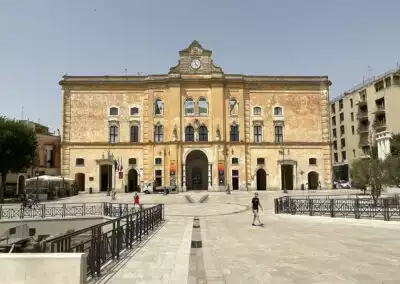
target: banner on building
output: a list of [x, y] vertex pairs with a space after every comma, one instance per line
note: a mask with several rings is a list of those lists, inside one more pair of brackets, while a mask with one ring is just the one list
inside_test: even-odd
[[170, 175], [176, 175], [176, 164], [174, 160], [171, 160], [170, 163]]
[[224, 179], [225, 164], [224, 160], [220, 160], [218, 163], [218, 177], [219, 185], [224, 185], [225, 177]]

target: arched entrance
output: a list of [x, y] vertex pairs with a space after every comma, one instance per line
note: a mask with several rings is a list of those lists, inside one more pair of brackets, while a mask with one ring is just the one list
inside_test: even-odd
[[266, 190], [266, 183], [267, 179], [265, 170], [261, 168], [257, 170], [257, 190]]
[[106, 165], [100, 165], [100, 191], [103, 191], [112, 190], [112, 172], [113, 166], [108, 164], [104, 164]]
[[76, 173], [75, 176], [75, 183], [77, 187], [78, 191], [84, 191], [85, 189], [85, 174], [81, 173]]
[[192, 150], [186, 158], [186, 186], [188, 190], [208, 190], [208, 159], [206, 155], [202, 151], [198, 150]]
[[138, 187], [138, 175], [136, 170], [134, 169], [130, 169], [128, 173], [128, 192], [130, 192], [137, 191]]
[[308, 173], [308, 189], [313, 190], [314, 190], [318, 189], [319, 175], [317, 172], [313, 171]]
[[18, 187], [17, 194], [24, 194], [25, 192], [25, 176], [21, 175], [20, 175], [18, 179]]

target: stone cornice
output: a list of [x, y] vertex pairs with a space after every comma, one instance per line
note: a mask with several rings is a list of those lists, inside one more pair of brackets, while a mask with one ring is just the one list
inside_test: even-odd
[[327, 76], [260, 76], [252, 75], [230, 74], [168, 74], [155, 75], [141, 76], [63, 76], [63, 79], [58, 83], [62, 86], [87, 85], [87, 86], [94, 85], [145, 85], [155, 83], [168, 83], [191, 82], [208, 82], [212, 83], [217, 82], [228, 84], [233, 83], [249, 84], [254, 83], [262, 83], [284, 85], [318, 85], [326, 87], [332, 85]]
[[139, 148], [144, 146], [148, 146], [150, 145], [155, 147], [160, 146], [169, 146], [173, 145], [177, 146], [198, 147], [203, 147], [217, 145], [226, 145], [231, 147], [238, 146], [253, 146], [257, 147], [268, 146], [275, 146], [276, 148], [289, 147], [302, 147], [307, 146], [311, 147], [322, 146], [330, 146], [330, 142], [314, 142], [300, 141], [286, 142], [279, 144], [272, 142], [264, 142], [260, 143], [250, 142], [229, 142], [219, 141], [197, 142], [191, 142], [172, 141], [168, 142], [163, 142], [157, 143], [151, 142], [137, 143], [123, 142], [111, 144], [107, 142], [62, 142], [62, 147], [75, 146], [102, 146], [108, 149], [116, 148], [121, 147], [128, 147], [131, 149]]

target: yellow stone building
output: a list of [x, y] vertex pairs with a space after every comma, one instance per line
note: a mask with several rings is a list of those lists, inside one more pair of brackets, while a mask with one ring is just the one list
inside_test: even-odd
[[234, 190], [261, 190], [300, 189], [302, 184], [311, 189], [331, 187], [331, 162], [328, 113], [328, 91], [331, 83], [326, 76], [254, 76], [224, 73], [222, 69], [214, 64], [211, 51], [202, 47], [197, 41], [193, 41], [188, 48], [180, 51], [178, 64], [170, 69], [168, 74], [139, 76], [64, 76], [60, 84], [62, 88], [62, 175], [76, 179], [81, 190], [105, 191], [115, 187], [117, 191], [134, 191], [144, 183], [153, 182], [157, 185], [177, 185], [179, 190], [225, 190], [227, 185]]

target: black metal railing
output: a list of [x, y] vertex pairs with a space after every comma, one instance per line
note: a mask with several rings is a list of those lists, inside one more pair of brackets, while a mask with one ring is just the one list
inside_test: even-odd
[[16, 219], [26, 219], [63, 218], [68, 217], [91, 216], [99, 216], [118, 217], [139, 211], [134, 208], [134, 204], [98, 202], [99, 203], [46, 203], [40, 204], [31, 208], [22, 205], [18, 206], [14, 205], [0, 205], [0, 220], [5, 219], [9, 220]]
[[45, 240], [41, 246], [41, 252], [50, 252], [54, 253], [61, 252], [65, 253], [72, 252], [84, 252], [88, 254], [87, 262], [88, 266], [88, 276], [99, 276], [104, 265], [112, 260], [119, 260], [122, 252], [126, 249], [133, 248], [134, 245], [142, 240], [143, 236], [149, 235], [151, 231], [155, 230], [164, 220], [164, 204], [159, 204], [148, 208], [125, 215], [109, 221], [77, 231]]
[[303, 215], [318, 216], [341, 217], [353, 218], [358, 219], [362, 218], [375, 219], [381, 219], [387, 221], [400, 221], [400, 199], [398, 195], [393, 197], [384, 197], [380, 198], [375, 202], [372, 197], [364, 197], [344, 198], [337, 197], [323, 198], [312, 196], [297, 197], [283, 196], [274, 200], [275, 214], [282, 214]]

